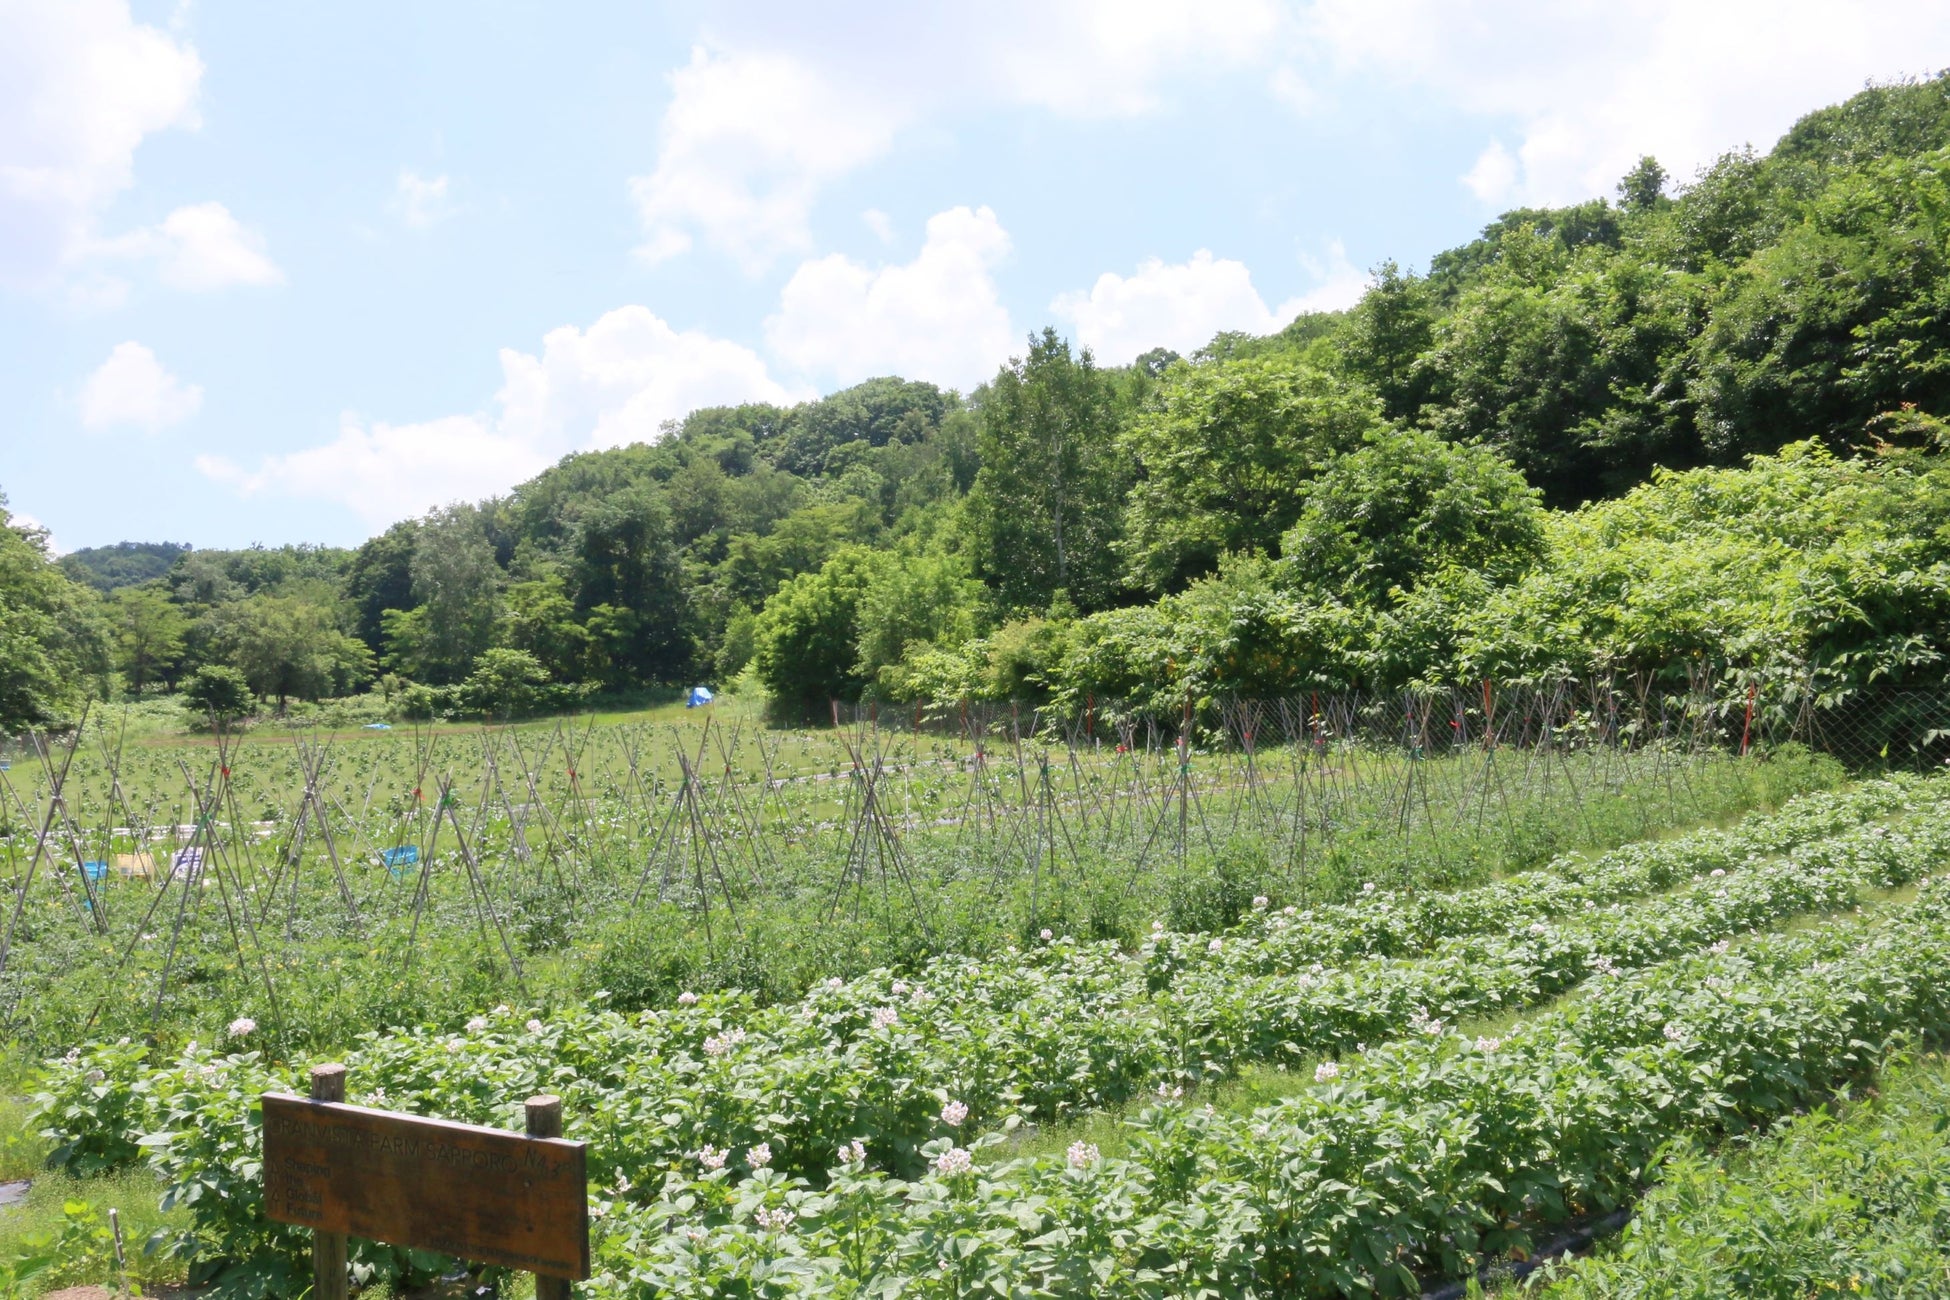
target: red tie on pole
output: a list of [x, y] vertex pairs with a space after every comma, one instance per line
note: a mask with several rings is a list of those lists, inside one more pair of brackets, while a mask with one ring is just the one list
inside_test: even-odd
[[1747, 696], [1743, 726], [1743, 733], [1740, 753], [1743, 757], [1748, 754], [1752, 720], [1757, 689], [1757, 684], [1750, 684]]

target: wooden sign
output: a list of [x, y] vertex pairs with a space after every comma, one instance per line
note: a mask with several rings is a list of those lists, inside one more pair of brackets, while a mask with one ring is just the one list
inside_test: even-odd
[[501, 1265], [558, 1279], [584, 1279], [590, 1276], [585, 1144], [278, 1094], [263, 1096], [263, 1171], [266, 1212], [272, 1220], [315, 1229], [321, 1243], [336, 1242], [342, 1270], [342, 1238], [350, 1236], [437, 1251], [474, 1262]]

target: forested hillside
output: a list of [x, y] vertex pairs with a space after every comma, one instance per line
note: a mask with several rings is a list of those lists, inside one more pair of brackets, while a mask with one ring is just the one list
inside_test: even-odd
[[502, 711], [703, 681], [760, 684], [785, 711], [835, 698], [1167, 701], [1204, 694], [1609, 671], [1682, 675], [1704, 663], [1734, 679], [1791, 680], [1834, 700], [1865, 684], [1936, 679], [1950, 628], [1950, 473], [1942, 457], [1950, 395], [1950, 79], [1876, 87], [1803, 119], [1766, 154], [1739, 149], [1687, 181], [1646, 157], [1609, 196], [1564, 209], [1511, 211], [1420, 273], [1387, 263], [1348, 313], [1304, 316], [1272, 338], [1222, 335], [1190, 358], [1158, 351], [1111, 369], [1046, 329], [972, 394], [885, 377], [791, 409], [760, 405], [694, 411], [658, 443], [575, 455], [502, 497], [401, 522], [353, 551], [302, 547], [224, 553], [128, 543], [51, 561], [33, 536], [0, 535], [0, 729], [58, 717], [90, 693], [248, 690], [275, 704], [378, 689], [398, 712]]

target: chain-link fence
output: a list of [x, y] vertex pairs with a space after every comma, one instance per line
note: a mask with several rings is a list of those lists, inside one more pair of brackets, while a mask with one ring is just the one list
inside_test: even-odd
[[1189, 746], [1234, 749], [1360, 745], [1433, 758], [1472, 748], [1566, 750], [1663, 748], [1687, 752], [1748, 753], [1795, 741], [1836, 757], [1853, 769], [1934, 766], [1950, 760], [1950, 686], [1868, 688], [1824, 696], [1797, 686], [1765, 686], [1697, 677], [1685, 683], [1604, 678], [1511, 684], [1484, 681], [1464, 686], [1374, 692], [1320, 688], [1277, 699], [1189, 699], [1177, 709], [1136, 708], [1125, 701], [1087, 697], [1079, 704], [963, 700], [938, 703], [836, 702], [774, 716], [775, 721], [929, 735], [1000, 747], [1030, 740], [1078, 746], [1121, 746], [1137, 753]]

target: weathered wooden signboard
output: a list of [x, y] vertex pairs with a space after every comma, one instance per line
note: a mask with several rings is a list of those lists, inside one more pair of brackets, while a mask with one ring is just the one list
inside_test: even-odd
[[[334, 1242], [341, 1262], [343, 1237], [349, 1236], [438, 1251], [469, 1261], [506, 1266], [555, 1279], [584, 1279], [590, 1276], [585, 1144], [550, 1136], [534, 1136], [285, 1095], [263, 1096], [263, 1172], [266, 1213], [273, 1220], [314, 1229], [322, 1246]], [[554, 1132], [559, 1132], [559, 1103], [550, 1098], [554, 1116]]]

